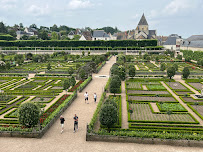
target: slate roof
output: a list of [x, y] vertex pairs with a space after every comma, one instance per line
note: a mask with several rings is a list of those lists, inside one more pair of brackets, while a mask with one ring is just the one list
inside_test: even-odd
[[203, 40], [203, 35], [193, 35], [186, 40], [188, 41], [196, 41]]
[[203, 48], [203, 40], [189, 41], [185, 40], [187, 41], [183, 41], [183, 44], [180, 46], [184, 47], [188, 47], [199, 48]]
[[176, 40], [182, 38], [176, 34], [172, 34], [172, 36], [171, 34], [163, 45], [176, 45]]
[[148, 25], [147, 21], [144, 14], [143, 14], [140, 20], [138, 25]]
[[86, 40], [92, 40], [92, 35], [90, 31], [86, 31], [81, 34], [85, 37]]
[[105, 30], [96, 30], [94, 31], [93, 32], [93, 37], [111, 37], [105, 32], [103, 31]]

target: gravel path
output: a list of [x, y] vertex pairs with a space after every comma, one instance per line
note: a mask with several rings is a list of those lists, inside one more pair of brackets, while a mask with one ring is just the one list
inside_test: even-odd
[[126, 98], [125, 87], [125, 83], [123, 80], [121, 84], [122, 91], [121, 95], [122, 107], [122, 129], [128, 129], [129, 128], [128, 123], [128, 113], [127, 109], [128, 111], [127, 106]]
[[[4, 138], [0, 137], [0, 146], [2, 152], [14, 152], [12, 151], [19, 152], [203, 152], [202, 148], [181, 147], [177, 147], [161, 145], [146, 145], [130, 143], [118, 143], [96, 142], [86, 142], [86, 127], [87, 123], [89, 123], [96, 108], [97, 104], [93, 103], [93, 93], [96, 92], [99, 100], [101, 96], [103, 87], [104, 87], [108, 79], [109, 78], [95, 78], [96, 75], [93, 75], [93, 79], [92, 81], [83, 92], [78, 94], [78, 97], [67, 110], [63, 114], [66, 120], [65, 123], [65, 129], [63, 133], [64, 134], [60, 134], [60, 129], [59, 120], [54, 124], [44, 136], [40, 139], [15, 138]], [[108, 75], [111, 65], [116, 61], [114, 56], [103, 68], [98, 74], [101, 75]], [[73, 117], [76, 112], [79, 118], [79, 131], [73, 134]], [[84, 93], [86, 90], [89, 94], [90, 104], [84, 104]]]

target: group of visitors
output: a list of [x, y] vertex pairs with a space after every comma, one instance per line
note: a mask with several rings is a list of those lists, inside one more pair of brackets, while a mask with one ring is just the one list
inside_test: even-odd
[[[78, 116], [75, 114], [74, 118], [73, 116], [74, 124], [74, 134], [77, 130], [78, 132]], [[61, 114], [60, 118], [61, 130], [61, 134], [62, 134], [64, 130], [64, 125], [65, 119]], [[87, 91], [84, 95], [85, 99], [85, 104], [87, 102], [88, 105], [89, 103], [88, 98], [88, 94]], [[97, 99], [97, 95], [95, 92], [93, 96], [94, 102], [95, 104]]]
[[[84, 95], [85, 99], [85, 104], [87, 102], [88, 105], [89, 103], [88, 98], [88, 94], [87, 91]], [[93, 97], [94, 99], [95, 104], [96, 103], [97, 97], [96, 93], [94, 93]]]

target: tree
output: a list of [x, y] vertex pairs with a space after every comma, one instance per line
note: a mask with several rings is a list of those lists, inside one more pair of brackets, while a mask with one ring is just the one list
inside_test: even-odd
[[185, 57], [185, 61], [187, 62], [191, 62], [191, 57]]
[[74, 86], [76, 83], [76, 81], [74, 77], [72, 76], [69, 80], [70, 86]]
[[58, 26], [55, 24], [51, 27], [50, 26], [51, 31], [59, 32]]
[[177, 58], [177, 59], [182, 60], [182, 55], [179, 55], [178, 53]]
[[8, 61], [5, 66], [6, 70], [9, 70], [10, 68], [10, 63]]
[[65, 90], [69, 89], [70, 85], [71, 87], [69, 79], [65, 79], [63, 85], [63, 89]]
[[28, 27], [37, 29], [37, 25], [36, 24], [32, 24]]
[[0, 22], [0, 33], [7, 33], [8, 32], [6, 27], [3, 22]]
[[81, 37], [80, 35], [74, 35], [73, 41], [74, 40], [78, 41]]
[[178, 71], [178, 65], [177, 64], [173, 64], [173, 66], [175, 69], [175, 71]]
[[130, 77], [134, 77], [136, 73], [135, 68], [136, 67], [130, 67], [129, 71], [129, 75]]
[[166, 70], [166, 64], [164, 63], [162, 63], [160, 69], [162, 71]]
[[111, 79], [110, 84], [110, 93], [114, 93], [114, 95], [120, 91], [120, 86], [119, 82], [114, 79]]
[[170, 79], [175, 75], [175, 71], [176, 72], [174, 67], [169, 67], [167, 70], [167, 74]]
[[26, 53], [26, 59], [28, 60], [32, 60], [33, 54], [32, 53], [28, 53], [27, 55]]
[[111, 127], [117, 122], [118, 118], [117, 112], [117, 108], [115, 107], [111, 104], [105, 104], [101, 109], [100, 115], [99, 116], [99, 120], [101, 124], [105, 126], [109, 129]]
[[148, 62], [149, 62], [151, 58], [149, 57], [151, 56], [147, 56], [146, 59]]
[[28, 103], [21, 104], [18, 109], [18, 113], [19, 123], [24, 126], [29, 127], [33, 127], [38, 124], [40, 115], [40, 108], [35, 104], [31, 102], [26, 102]]
[[48, 34], [45, 30], [44, 30], [40, 32], [38, 36], [39, 36], [40, 39], [44, 40], [48, 40], [49, 39]]
[[47, 70], [50, 70], [51, 69], [51, 65], [52, 64], [48, 63], [47, 68]]
[[25, 35], [24, 35], [19, 39], [24, 40], [28, 40], [29, 38], [29, 36]]
[[52, 32], [51, 35], [51, 40], [59, 40], [59, 36], [56, 32]]
[[79, 77], [83, 80], [85, 80], [87, 78], [87, 74], [85, 70], [82, 68], [81, 68], [79, 72]]
[[120, 67], [119, 65], [119, 76], [122, 81], [124, 81], [126, 77], [125, 67], [121, 65]]
[[82, 56], [85, 56], [85, 52], [83, 50], [82, 52]]
[[119, 68], [117, 64], [115, 64], [111, 67], [111, 71], [110, 69], [111, 72], [111, 75], [119, 75]]
[[190, 71], [188, 67], [184, 67], [183, 71], [182, 72], [183, 78], [187, 79], [189, 77], [190, 73]]

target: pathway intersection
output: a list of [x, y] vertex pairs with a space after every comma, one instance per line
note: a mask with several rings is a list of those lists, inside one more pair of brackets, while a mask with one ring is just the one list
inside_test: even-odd
[[[76, 99], [72, 104], [63, 114], [65, 120], [65, 129], [62, 135], [60, 132], [60, 125], [59, 120], [53, 125], [41, 139], [19, 138], [9, 138], [11, 137], [6, 138], [0, 137], [0, 148], [1, 152], [14, 152], [12, 151], [19, 152], [129, 152], [188, 152], [203, 152], [202, 148], [180, 147], [176, 147], [164, 145], [145, 145], [133, 143], [124, 143], [90, 142], [86, 142], [86, 126], [90, 121], [97, 106], [97, 102], [96, 105], [93, 100], [93, 93], [97, 92], [98, 101], [99, 101], [102, 93], [107, 81], [108, 81], [108, 77], [97, 77], [100, 75], [109, 75], [110, 67], [116, 62], [116, 58], [112, 57], [102, 69], [98, 74], [93, 74], [93, 79], [91, 83], [80, 93], [78, 93], [78, 97]], [[74, 114], [77, 114], [79, 118], [79, 129], [77, 133], [73, 133], [73, 120]], [[89, 100], [90, 104], [85, 104], [84, 97], [84, 93], [87, 91], [89, 95]]]

